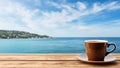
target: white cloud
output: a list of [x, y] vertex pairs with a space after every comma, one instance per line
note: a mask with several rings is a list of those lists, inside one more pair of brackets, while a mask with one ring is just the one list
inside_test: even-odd
[[[81, 25], [83, 26], [79, 25], [75, 26], [71, 28], [72, 30], [72, 34], [70, 33], [68, 33], [68, 36], [75, 36], [78, 37], [76, 36], [85, 37], [110, 37], [108, 36], [112, 37], [110, 36], [115, 37], [116, 37], [120, 35], [119, 30], [120, 30], [120, 26], [119, 28], [120, 24], [117, 26], [113, 27], [113, 26], [111, 23], [112, 26], [109, 26], [108, 24], [108, 26], [100, 24], [95, 24], [93, 25], [89, 25], [85, 26], [87, 25]], [[73, 34], [74, 34], [75, 35], [73, 35]]]
[[[88, 36], [92, 34], [92, 35], [99, 36], [101, 32], [107, 35], [104, 36], [110, 35], [106, 33], [110, 33], [111, 29], [114, 33], [118, 31], [113, 30], [116, 29], [120, 29], [119, 27], [109, 28], [108, 30], [108, 27], [100, 25], [89, 25], [89, 26], [84, 24], [84, 22], [80, 21], [83, 17], [87, 17], [87, 15], [91, 14], [95, 14], [101, 12], [105, 10], [111, 10], [120, 9], [120, 4], [119, 6], [118, 2], [113, 2], [101, 4], [99, 3], [94, 3], [93, 7], [92, 8], [88, 8], [88, 6], [84, 3], [80, 2], [76, 2], [76, 3], [71, 5], [71, 4], [62, 3], [60, 4], [54, 2], [48, 1], [47, 2], [48, 4], [53, 6], [59, 9], [61, 9], [61, 11], [56, 11], [46, 12], [40, 9], [32, 9], [26, 8], [28, 7], [24, 5], [16, 2], [12, 2], [11, 0], [7, 0], [0, 2], [0, 29], [6, 29], [19, 30], [23, 30], [36, 33], [42, 34], [46, 34], [56, 36]], [[78, 24], [74, 24], [73, 20], [80, 20], [77, 22], [79, 22]], [[38, 14], [41, 14], [39, 17]], [[36, 0], [37, 3], [38, 0]], [[101, 28], [98, 27], [101, 26]], [[117, 34], [119, 34], [118, 32]], [[113, 36], [112, 34], [111, 36]]]
[[94, 3], [93, 7], [92, 11], [93, 10], [92, 12], [96, 13], [104, 10], [111, 10], [120, 9], [120, 4], [116, 1], [112, 2], [103, 4], [95, 3]]
[[[36, 12], [38, 12], [37, 8], [36, 10], [31, 10], [27, 8], [19, 3], [13, 2], [8, 0], [6, 3], [6, 1], [2, 1], [1, 4], [3, 6], [0, 6], [1, 11], [0, 12], [0, 17], [1, 15], [0, 19], [1, 17], [0, 21], [1, 27], [0, 26], [1, 29], [5, 29], [20, 30], [25, 30], [30, 31], [26, 28], [29, 27], [32, 29], [34, 28], [32, 28], [35, 23], [32, 21], [32, 17], [34, 16]], [[23, 27], [20, 25], [24, 24], [26, 27]]]
[[81, 2], [77, 2], [76, 4], [77, 4], [79, 10], [83, 10], [86, 9], [86, 5], [85, 4]]

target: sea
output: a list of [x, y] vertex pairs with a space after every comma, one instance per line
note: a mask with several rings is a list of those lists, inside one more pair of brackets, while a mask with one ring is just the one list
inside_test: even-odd
[[[83, 53], [87, 52], [85, 50], [85, 42], [83, 41], [88, 40], [106, 40], [111, 43], [112, 42], [116, 43], [117, 47], [115, 51], [113, 52], [116, 53], [120, 53], [120, 37], [57, 37], [55, 38], [51, 38], [35, 39], [0, 39], [0, 54], [3, 53], [12, 54], [14, 53], [21, 54], [25, 53], [23, 54], [41, 54], [46, 53], [44, 54], [53, 53]], [[111, 46], [108, 48], [107, 49], [109, 52], [113, 47], [114, 46]]]

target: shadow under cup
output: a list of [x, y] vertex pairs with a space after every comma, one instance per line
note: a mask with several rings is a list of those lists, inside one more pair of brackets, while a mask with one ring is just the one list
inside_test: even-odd
[[[114, 51], [116, 48], [116, 47], [115, 43], [108, 43], [108, 41], [104, 40], [86, 40], [85, 43], [86, 51], [88, 58], [89, 61], [104, 61], [105, 56], [106, 56], [110, 53]], [[107, 47], [111, 46], [109, 45], [113, 45], [115, 47], [108, 52], [107, 51]]]

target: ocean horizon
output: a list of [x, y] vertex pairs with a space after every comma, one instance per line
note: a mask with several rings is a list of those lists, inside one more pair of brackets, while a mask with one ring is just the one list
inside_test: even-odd
[[[30, 53], [35, 54], [40, 53], [38, 54], [45, 53], [85, 53], [85, 48], [84, 41], [87, 40], [107, 40], [109, 42], [115, 42], [117, 46], [116, 51], [115, 49], [114, 53], [120, 53], [120, 37], [57, 37], [53, 38], [45, 38], [41, 39], [43, 38], [36, 39], [38, 38], [30, 39], [0, 39], [0, 53], [9, 53], [9, 54], [13, 53], [24, 54], [24, 53], [27, 54], [25, 53], [32, 54]], [[107, 49], [109, 51], [112, 47], [112, 46]]]

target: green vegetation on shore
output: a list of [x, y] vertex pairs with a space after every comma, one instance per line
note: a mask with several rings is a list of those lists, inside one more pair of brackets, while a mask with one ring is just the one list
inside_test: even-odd
[[5, 39], [6, 39], [19, 38], [17, 39], [22, 38], [50, 38], [50, 36], [45, 35], [41, 35], [27, 32], [23, 31], [9, 30], [0, 30], [0, 38]]

